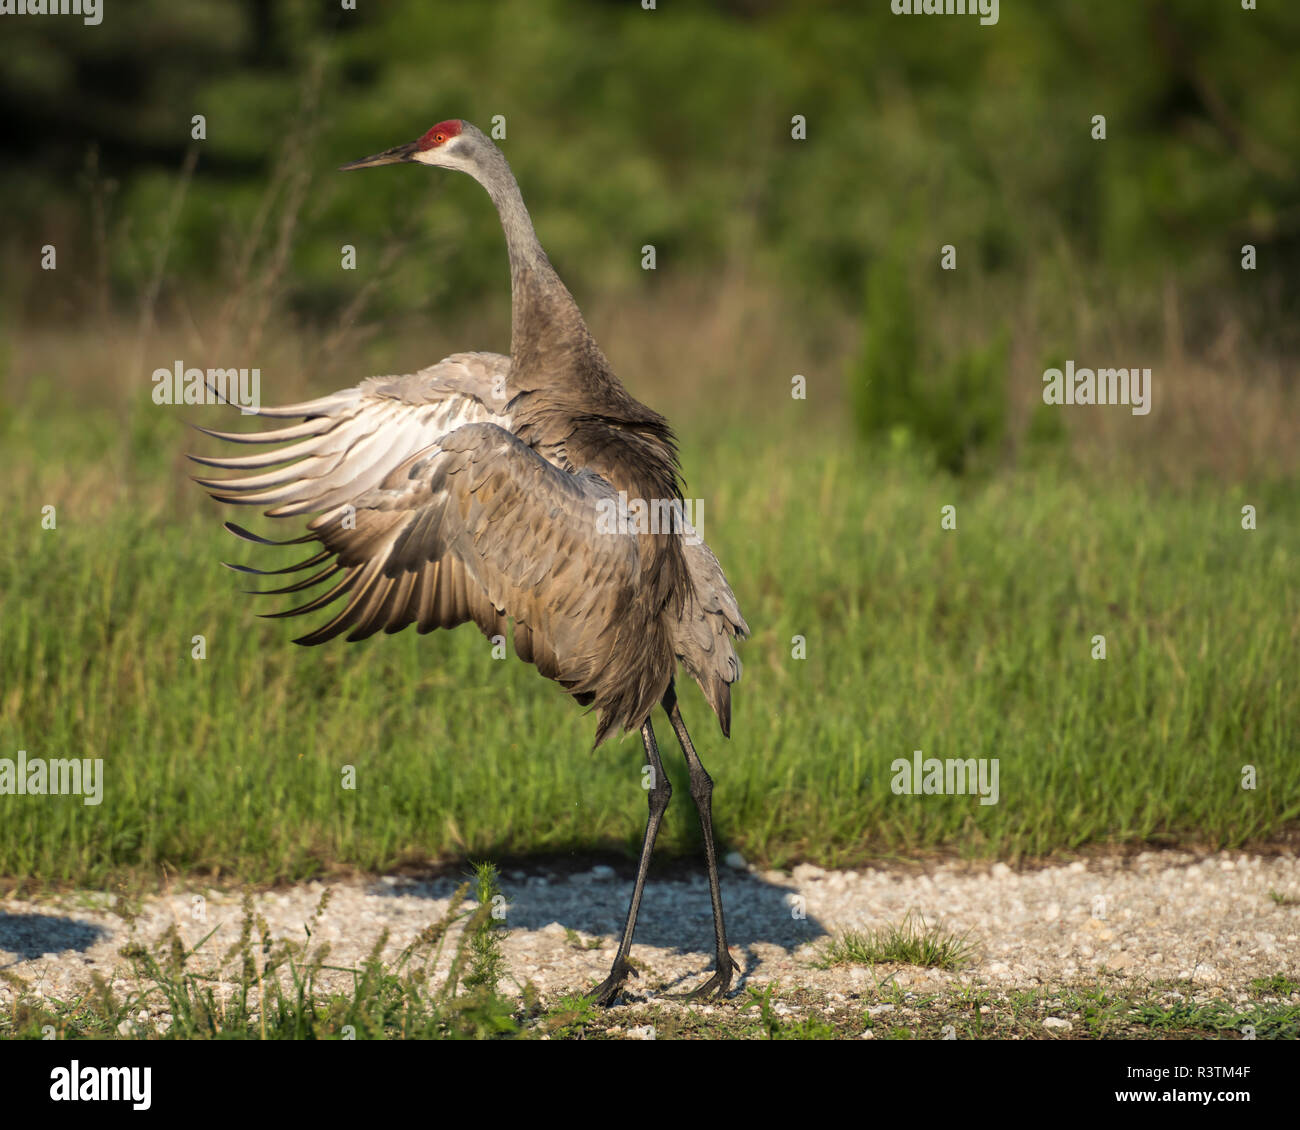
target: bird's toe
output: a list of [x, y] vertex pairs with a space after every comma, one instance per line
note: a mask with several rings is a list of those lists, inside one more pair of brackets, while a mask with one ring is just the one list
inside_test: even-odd
[[696, 989], [684, 995], [683, 1000], [701, 1000], [725, 997], [730, 989], [732, 978], [736, 968], [736, 964], [729, 959], [724, 963], [720, 963], [718, 968], [710, 979]]
[[634, 977], [638, 975], [635, 969], [623, 962], [618, 962], [611, 971], [610, 975], [588, 995], [595, 1005], [602, 1007], [611, 1007], [622, 990], [626, 980], [630, 976]]

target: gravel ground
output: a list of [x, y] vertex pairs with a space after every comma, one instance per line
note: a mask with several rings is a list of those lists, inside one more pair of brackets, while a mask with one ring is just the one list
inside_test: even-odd
[[[892, 973], [897, 984], [919, 987], [974, 983], [997, 989], [1051, 987], [1091, 978], [1104, 969], [1124, 979], [1187, 980], [1211, 993], [1238, 998], [1251, 979], [1280, 973], [1300, 978], [1300, 861], [1293, 857], [1160, 852], [1029, 870], [941, 865], [922, 873], [909, 869], [832, 872], [804, 864], [791, 872], [753, 872], [733, 855], [722, 877], [732, 951], [745, 971], [732, 991], [773, 981], [784, 987], [854, 994]], [[113, 897], [87, 892], [0, 903], [0, 970], [18, 975], [41, 995], [67, 1001], [99, 971], [121, 991], [132, 987], [119, 951], [129, 940], [156, 941], [174, 922], [191, 945], [215, 926], [218, 931], [201, 953], [223, 954], [240, 935], [240, 891], [179, 890], [143, 899], [132, 924], [109, 909]], [[630, 876], [601, 865], [572, 873], [507, 871], [502, 878], [511, 929], [505, 947], [512, 977], [533, 982], [546, 1000], [591, 987], [607, 973], [630, 892]], [[361, 963], [385, 928], [391, 935], [384, 955], [390, 960], [445, 911], [457, 880], [386, 877], [331, 882], [332, 900], [313, 932], [313, 942], [330, 942], [330, 965], [352, 966]], [[707, 884], [701, 877], [651, 880], [647, 888], [633, 954], [647, 969], [626, 994], [631, 1001], [694, 987], [711, 965], [712, 936]], [[832, 933], [898, 923], [909, 913], [969, 937], [974, 959], [957, 974], [910, 967], [812, 969], [811, 960]], [[257, 894], [254, 905], [274, 936], [302, 940], [326, 884], [312, 882]], [[14, 989], [0, 981], [0, 1005], [9, 1003]], [[347, 973], [330, 975], [340, 990], [351, 984]]]

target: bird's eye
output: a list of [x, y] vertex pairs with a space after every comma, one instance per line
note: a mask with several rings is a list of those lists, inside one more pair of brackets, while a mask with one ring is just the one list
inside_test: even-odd
[[434, 139], [435, 144], [441, 145], [445, 142], [446, 138], [445, 134], [439, 132], [434, 135]]

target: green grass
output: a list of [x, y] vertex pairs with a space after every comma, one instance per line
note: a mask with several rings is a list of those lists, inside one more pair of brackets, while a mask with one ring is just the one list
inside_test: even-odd
[[1269, 996], [1284, 996], [1292, 994], [1300, 994], [1300, 982], [1279, 973], [1266, 978], [1257, 978], [1251, 981], [1249, 985], [1250, 992], [1253, 997], [1258, 998]]
[[836, 936], [824, 948], [818, 964], [822, 969], [841, 964], [875, 965], [885, 963], [898, 963], [956, 971], [973, 957], [973, 948], [966, 934], [958, 935], [913, 919], [909, 913], [902, 922], [863, 932], [848, 931]]
[[[978, 858], [1037, 857], [1104, 845], [1237, 845], [1291, 835], [1300, 816], [1300, 758], [1296, 758], [1300, 655], [1300, 505], [1293, 492], [1200, 486], [1166, 491], [1045, 466], [960, 483], [909, 460], [869, 456], [831, 431], [792, 446], [782, 433], [717, 433], [705, 447], [686, 440], [687, 493], [705, 498], [703, 529], [727, 570], [751, 626], [730, 743], [723, 741], [694, 685], [683, 691], [683, 710], [715, 780], [715, 824], [724, 847], [768, 866], [807, 860], [830, 866], [943, 852]], [[589, 751], [595, 720], [513, 657], [499, 662], [473, 627], [301, 650], [289, 641], [300, 625], [256, 618], [292, 598], [249, 598], [221, 558], [275, 568], [303, 549], [244, 546], [219, 526], [229, 516], [280, 537], [294, 528], [217, 507], [184, 479], [182, 414], [149, 407], [122, 419], [50, 409], [13, 416], [4, 438], [22, 470], [7, 495], [0, 551], [0, 756], [104, 758], [105, 799], [94, 808], [73, 797], [3, 797], [0, 873], [23, 886], [154, 882], [160, 874], [193, 873], [262, 883], [343, 869], [381, 871], [432, 859], [636, 851], [645, 814], [636, 736]], [[920, 748], [927, 757], [999, 758], [1000, 803], [982, 807], [973, 796], [895, 796], [890, 763]], [[699, 840], [689, 802], [671, 808], [659, 846], [664, 855], [696, 853]], [[1243, 532], [1238, 513], [1246, 501], [1259, 507], [1260, 529]], [[940, 507], [957, 506], [958, 530], [940, 530]], [[57, 530], [40, 528], [40, 507], [58, 506]], [[1095, 634], [1106, 635], [1107, 660], [1089, 658]], [[670, 748], [679, 802], [690, 791]], [[206, 637], [206, 659], [191, 659], [193, 636]], [[1257, 788], [1240, 787], [1244, 765], [1254, 766]], [[792, 659], [793, 637], [806, 638], [806, 659]]]
[[[265, 921], [255, 916], [250, 896], [245, 898], [240, 940], [222, 956], [204, 950], [211, 933], [188, 948], [174, 925], [152, 949], [134, 942], [120, 951], [130, 964], [131, 990], [116, 993], [98, 973], [89, 992], [69, 1002], [33, 994], [22, 978], [3, 973], [16, 991], [8, 1015], [0, 1015], [0, 1038], [46, 1039], [51, 1028], [59, 1038], [214, 1039], [426, 1039], [511, 1037], [521, 1032], [521, 1018], [536, 1013], [536, 994], [526, 985], [521, 1006], [501, 995], [498, 984], [503, 976], [502, 925], [492, 912], [499, 889], [495, 867], [479, 863], [472, 882], [461, 885], [442, 918], [432, 924], [390, 965], [380, 959], [389, 937], [383, 931], [360, 968], [348, 969], [328, 964], [329, 945], [312, 945], [312, 927], [328, 905], [330, 891], [324, 892], [303, 941], [270, 937]], [[450, 961], [447, 977], [436, 987], [429, 983], [453, 925], [465, 924]], [[352, 973], [351, 992], [325, 992], [318, 983], [325, 969]], [[474, 909], [463, 909], [472, 884], [476, 901]], [[217, 991], [222, 984], [234, 989], [227, 995]]]
[[[1300, 1038], [1300, 1004], [1294, 999], [1236, 1006], [1220, 1001], [1197, 1001], [1190, 986], [1135, 984], [1121, 988], [1097, 984], [1081, 984], [1010, 993], [982, 987], [948, 987], [936, 992], [916, 993], [887, 984], [840, 1001], [803, 988], [777, 993], [769, 985], [710, 1013], [649, 1004], [635, 1010], [633, 1017], [594, 1015], [586, 1027], [574, 1027], [565, 1035], [600, 1039], [613, 1025], [616, 1038], [628, 1027], [653, 1024], [657, 1039], [762, 1039], [795, 1040], [862, 1039], [867, 1032], [874, 1040], [1218, 1040], [1243, 1038], [1292, 1040]], [[1070, 1029], [1046, 1028], [1042, 1022], [1051, 1016], [1070, 1020]], [[869, 1007], [892, 1003], [893, 1010], [870, 1013]], [[776, 1004], [786, 1005], [786, 1015], [777, 1014]]]

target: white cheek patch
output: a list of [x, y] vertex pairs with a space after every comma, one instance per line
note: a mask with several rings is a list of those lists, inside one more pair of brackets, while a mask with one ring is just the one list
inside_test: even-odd
[[417, 152], [411, 159], [416, 162], [431, 165], [444, 163], [441, 159], [456, 148], [460, 139], [453, 137], [440, 146]]

